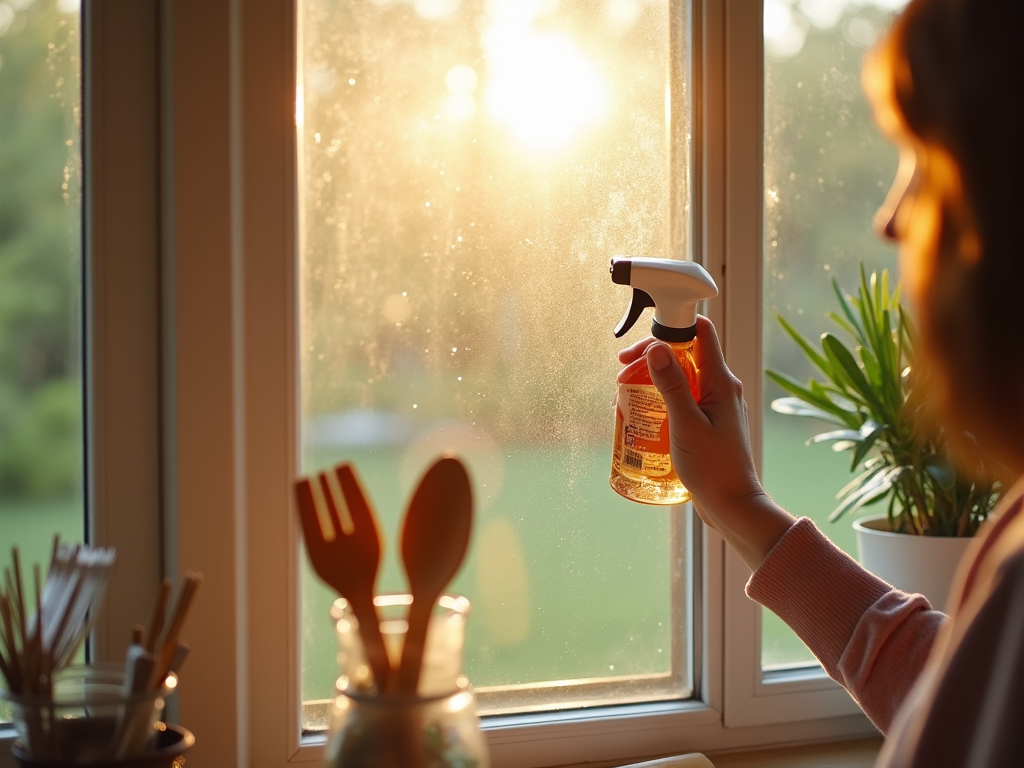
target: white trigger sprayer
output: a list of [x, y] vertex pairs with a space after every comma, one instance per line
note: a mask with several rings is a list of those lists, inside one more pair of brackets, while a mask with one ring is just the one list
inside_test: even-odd
[[[684, 503], [690, 499], [690, 494], [680, 481], [671, 463], [666, 406], [650, 377], [645, 356], [630, 365], [619, 374], [617, 388], [615, 430], [610, 485], [621, 496], [646, 504], [669, 505]], [[631, 329], [646, 308], [653, 307], [652, 336], [669, 344], [687, 376], [692, 394], [697, 398], [696, 371], [692, 358], [693, 341], [696, 335], [696, 303], [719, 295], [715, 282], [702, 266], [693, 262], [648, 258], [614, 257], [611, 262], [610, 272], [614, 283], [633, 287], [632, 296], [626, 313], [613, 333], [619, 338]]]

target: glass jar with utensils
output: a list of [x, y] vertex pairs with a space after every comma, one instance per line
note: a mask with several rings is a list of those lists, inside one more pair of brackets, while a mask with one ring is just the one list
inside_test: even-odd
[[22, 766], [64, 766], [115, 765], [126, 768], [133, 765], [134, 754], [122, 761], [116, 758], [125, 745], [142, 735], [139, 752], [146, 751], [147, 765], [160, 765], [152, 761], [167, 753], [167, 767], [190, 746], [195, 739], [186, 730], [161, 723], [166, 697], [172, 693], [178, 679], [170, 674], [161, 686], [139, 692], [126, 692], [124, 668], [116, 665], [76, 666], [62, 670], [54, 675], [51, 695], [26, 695], [0, 690], [0, 709], [13, 723], [18, 735], [14, 748], [15, 757]]
[[[418, 684], [414, 692], [378, 690], [366, 657], [357, 619], [345, 598], [336, 600], [330, 611], [336, 627], [341, 675], [336, 682], [330, 717], [330, 733], [324, 765], [335, 768], [373, 765], [386, 768], [486, 768], [490, 764], [470, 685], [462, 670], [465, 627], [470, 605], [466, 598], [444, 595], [436, 602], [429, 621]], [[413, 600], [410, 594], [376, 596], [374, 601], [380, 620], [381, 633], [392, 667], [398, 666], [409, 625], [405, 617]]]

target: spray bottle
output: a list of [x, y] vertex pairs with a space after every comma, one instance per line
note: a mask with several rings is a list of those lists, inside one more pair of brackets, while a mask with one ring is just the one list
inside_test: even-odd
[[[668, 505], [684, 503], [690, 499], [690, 494], [678, 477], [671, 463], [666, 404], [650, 378], [646, 357], [641, 357], [619, 373], [617, 388], [614, 441], [610, 482], [612, 488], [622, 496], [645, 504]], [[652, 326], [652, 336], [669, 344], [687, 377], [693, 397], [697, 399], [696, 369], [692, 357], [693, 341], [696, 335], [696, 303], [717, 296], [719, 292], [714, 281], [702, 266], [693, 262], [651, 258], [614, 257], [611, 262], [610, 270], [613, 283], [631, 286], [633, 290], [629, 308], [613, 333], [620, 338], [636, 323], [645, 308], [655, 308]]]

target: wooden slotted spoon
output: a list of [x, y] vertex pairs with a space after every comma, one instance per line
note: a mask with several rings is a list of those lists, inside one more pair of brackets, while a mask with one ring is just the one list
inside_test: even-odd
[[427, 631], [434, 605], [460, 567], [469, 543], [472, 519], [472, 496], [468, 474], [459, 459], [445, 457], [434, 463], [421, 480], [410, 502], [403, 525], [401, 540], [401, 552], [413, 599], [408, 618], [408, 626], [395, 688], [400, 693], [415, 694], [418, 686]]
[[346, 464], [335, 467], [335, 473], [351, 519], [352, 531], [347, 533], [343, 528], [338, 505], [326, 474], [320, 472], [319, 481], [334, 531], [334, 539], [329, 541], [322, 530], [310, 479], [302, 478], [295, 483], [295, 490], [307, 551], [314, 570], [320, 578], [348, 601], [357, 620], [367, 659], [379, 692], [388, 689], [391, 670], [374, 603], [374, 585], [380, 561], [381, 541], [373, 513], [351, 467]]

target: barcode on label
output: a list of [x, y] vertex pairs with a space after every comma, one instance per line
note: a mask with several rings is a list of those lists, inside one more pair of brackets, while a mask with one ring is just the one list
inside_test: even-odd
[[643, 466], [643, 455], [627, 448], [624, 451], [624, 455], [622, 460], [625, 465], [634, 469], [642, 470]]

